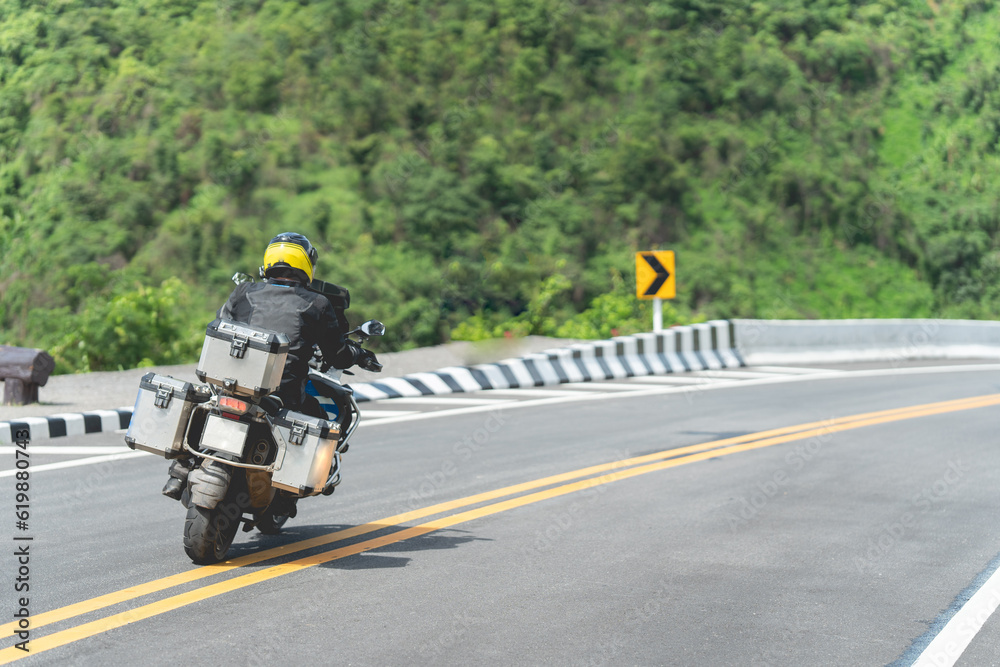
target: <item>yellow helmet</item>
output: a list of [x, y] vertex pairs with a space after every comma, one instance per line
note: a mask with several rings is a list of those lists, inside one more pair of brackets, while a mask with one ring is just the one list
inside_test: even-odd
[[295, 233], [283, 233], [272, 238], [266, 249], [261, 273], [266, 277], [272, 273], [274, 269], [294, 269], [302, 272], [305, 276], [305, 282], [311, 282], [318, 253], [305, 236]]

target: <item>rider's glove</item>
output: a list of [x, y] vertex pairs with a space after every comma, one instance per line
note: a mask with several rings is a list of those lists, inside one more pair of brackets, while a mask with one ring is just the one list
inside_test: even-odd
[[382, 367], [378, 362], [375, 354], [368, 350], [360, 349], [360, 353], [358, 361], [356, 363], [361, 368], [373, 372], [377, 372], [381, 371]]
[[324, 363], [321, 350], [318, 345], [313, 345], [313, 353], [308, 362], [309, 367], [325, 373]]

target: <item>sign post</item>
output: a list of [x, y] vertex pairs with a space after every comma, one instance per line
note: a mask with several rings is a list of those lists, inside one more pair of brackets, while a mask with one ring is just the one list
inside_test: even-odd
[[636, 281], [637, 297], [641, 299], [653, 299], [653, 325], [654, 331], [658, 332], [662, 330], [662, 299], [676, 298], [675, 256], [673, 251], [645, 251], [636, 253]]

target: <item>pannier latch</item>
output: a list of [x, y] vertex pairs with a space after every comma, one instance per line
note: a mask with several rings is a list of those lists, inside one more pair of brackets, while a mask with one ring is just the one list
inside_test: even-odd
[[299, 445], [303, 444], [307, 431], [307, 424], [293, 421], [289, 439], [292, 444]]
[[234, 334], [234, 335], [231, 345], [230, 356], [239, 359], [244, 358], [248, 343], [248, 337], [240, 334]]
[[155, 399], [154, 400], [154, 406], [158, 408], [167, 408], [171, 400], [173, 393], [173, 388], [168, 386], [160, 386], [157, 390]]

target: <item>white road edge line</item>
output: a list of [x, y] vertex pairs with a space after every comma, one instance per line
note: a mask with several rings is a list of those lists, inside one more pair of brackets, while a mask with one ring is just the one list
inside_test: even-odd
[[706, 371], [695, 371], [686, 375], [695, 377], [699, 377], [723, 379], [750, 379], [773, 378], [776, 374], [772, 373], [736, 370], [728, 370]]
[[451, 394], [447, 395], [391, 398], [387, 399], [381, 399], [370, 403], [373, 407], [382, 405], [411, 404], [421, 405], [430, 404], [443, 404], [452, 403], [456, 405], [493, 405], [515, 401], [517, 399], [509, 398], [467, 398]]
[[616, 391], [635, 391], [635, 386], [624, 384], [617, 384], [610, 382], [606, 382], [588, 383], [584, 382], [582, 383], [568, 383], [557, 385], [560, 387], [564, 387], [568, 390], [581, 391], [581, 392], [592, 391], [602, 391], [610, 393]]
[[998, 568], [983, 585], [958, 611], [948, 622], [915, 661], [912, 667], [953, 667], [990, 617], [1000, 606], [1000, 568]]
[[[751, 371], [760, 371], [769, 373], [797, 375], [802, 374], [811, 374], [828, 373], [833, 372], [833, 369], [823, 369], [792, 366], [764, 366], [750, 365], [745, 368]], [[850, 371], [841, 371], [844, 372], [852, 372]]]
[[362, 418], [367, 419], [374, 419], [384, 417], [398, 417], [405, 416], [417, 413], [419, 411], [411, 410], [395, 410], [373, 409], [368, 409], [362, 406], [361, 410]]
[[[109, 445], [99, 446], [86, 446], [68, 445], [30, 445], [30, 452], [33, 454], [44, 455], [92, 455], [122, 453], [122, 447]], [[19, 449], [14, 446], [0, 446], [0, 455], [12, 455]]]
[[[38, 465], [30, 467], [29, 472], [33, 474], [46, 471], [77, 467], [81, 466], [134, 458], [153, 455], [143, 451], [127, 451], [122, 453], [78, 459], [49, 464]], [[11, 477], [15, 475], [19, 470], [6, 470], [0, 471], [0, 478]], [[30, 444], [27, 451], [31, 451]]]
[[[719, 382], [718, 378], [696, 377], [685, 377], [669, 375], [663, 376], [643, 376], [630, 378], [629, 382], [633, 383], [633, 390], [636, 384], [654, 384], [680, 386], [691, 386], [713, 384]], [[733, 380], [738, 378], [729, 378]]]

